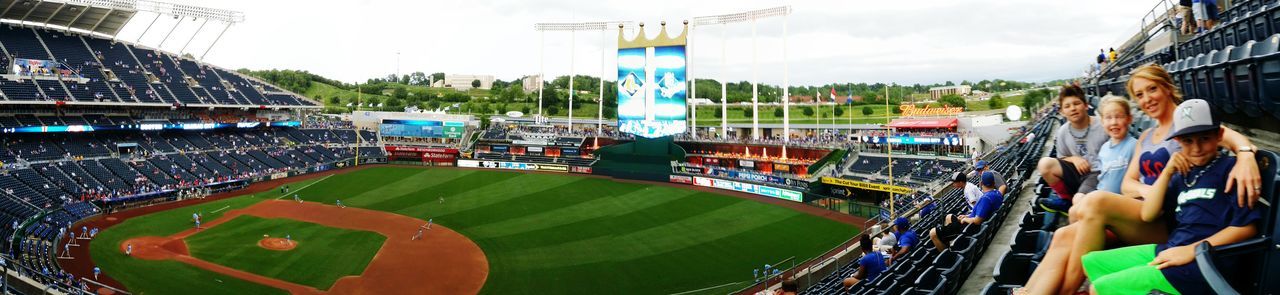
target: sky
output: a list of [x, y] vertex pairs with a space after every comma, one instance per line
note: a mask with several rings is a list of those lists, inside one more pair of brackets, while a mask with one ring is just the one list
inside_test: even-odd
[[[834, 82], [920, 84], [1001, 79], [1024, 81], [1045, 81], [1079, 76], [1102, 48], [1114, 47], [1133, 34], [1157, 1], [1080, 0], [1076, 1], [940, 0], [885, 1], [837, 0], [781, 1], [738, 0], [728, 1], [655, 0], [642, 2], [607, 0], [594, 1], [463, 0], [423, 1], [169, 0], [177, 3], [241, 11], [246, 21], [231, 26], [216, 43], [212, 42], [224, 28], [222, 23], [139, 14], [117, 35], [122, 39], [175, 52], [189, 53], [214, 65], [234, 69], [297, 69], [348, 82], [412, 71], [494, 75], [498, 79], [511, 80], [542, 71], [549, 77], [575, 73], [594, 76], [615, 72], [618, 30], [540, 33], [534, 30], [535, 23], [615, 21], [645, 22], [649, 37], [656, 36], [659, 21], [667, 21], [672, 35], [682, 30], [681, 20], [789, 5], [793, 14], [750, 22], [695, 27], [690, 46], [690, 77], [781, 84], [787, 79], [791, 85], [820, 85]], [[156, 24], [142, 34], [152, 20]]]

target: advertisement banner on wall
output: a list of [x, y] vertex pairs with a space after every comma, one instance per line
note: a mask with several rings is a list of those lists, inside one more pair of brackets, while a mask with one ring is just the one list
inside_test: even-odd
[[592, 167], [582, 166], [571, 166], [570, 168], [570, 172], [575, 173], [587, 174], [591, 174], [594, 172], [593, 171]]
[[680, 166], [674, 166], [672, 171], [676, 173], [693, 174], [705, 174], [705, 169], [700, 167]]
[[803, 195], [801, 192], [790, 190], [728, 180], [694, 176], [693, 181], [693, 185], [750, 193], [770, 197], [799, 202], [803, 202]]
[[693, 184], [693, 177], [689, 176], [681, 175], [670, 175], [669, 178], [670, 182], [675, 183], [689, 184]]
[[825, 184], [836, 185], [869, 190], [887, 192], [898, 194], [910, 194], [916, 192], [913, 189], [905, 187], [886, 184], [872, 183], [839, 178], [826, 177], [822, 177], [821, 182]]
[[791, 186], [802, 187], [807, 186], [807, 182], [800, 180], [793, 179], [776, 176], [740, 171], [711, 168], [707, 174], [725, 178], [737, 179], [747, 181]]
[[476, 168], [505, 169], [510, 170], [523, 170], [538, 171], [561, 172], [569, 172], [569, 166], [553, 164], [544, 164], [526, 163], [514, 162], [478, 160], [457, 160], [457, 167]]

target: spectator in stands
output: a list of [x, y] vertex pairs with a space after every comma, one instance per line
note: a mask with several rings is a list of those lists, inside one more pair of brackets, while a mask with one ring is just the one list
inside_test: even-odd
[[1193, 0], [1180, 0], [1177, 10], [1178, 13], [1181, 17], [1181, 23], [1180, 29], [1183, 35], [1193, 35], [1198, 27], [1192, 12]]
[[[1175, 113], [1182, 98], [1168, 72], [1158, 65], [1148, 64], [1135, 69], [1126, 85], [1127, 90], [1144, 113], [1157, 120], [1158, 126], [1143, 133], [1135, 146], [1134, 155], [1127, 166], [1136, 168], [1127, 170], [1121, 186], [1122, 194], [1100, 191], [1091, 192], [1082, 202], [1076, 203], [1070, 214], [1080, 221], [1058, 229], [1044, 257], [1025, 287], [1031, 294], [1070, 293], [1077, 291], [1085, 279], [1084, 271], [1080, 264], [1080, 257], [1087, 253], [1102, 249], [1108, 238], [1129, 245], [1166, 243], [1170, 229], [1164, 221], [1148, 222], [1141, 220], [1140, 211], [1143, 201], [1136, 199], [1149, 191], [1171, 155], [1182, 149], [1175, 141], [1167, 140], [1167, 136], [1173, 129]], [[1252, 207], [1260, 197], [1261, 178], [1253, 152], [1257, 149], [1247, 137], [1227, 127], [1222, 127], [1223, 133], [1219, 146], [1235, 152], [1237, 160], [1229, 173], [1224, 192], [1237, 194], [1238, 204]]]
[[1192, 7], [1193, 13], [1201, 32], [1207, 32], [1211, 30], [1216, 23], [1218, 11], [1215, 0], [1192, 0]]
[[1105, 49], [1100, 49], [1100, 54], [1096, 57], [1096, 61], [1100, 68], [1104, 66], [1107, 61], [1107, 57], [1106, 54]]
[[889, 264], [891, 264], [900, 257], [906, 256], [918, 242], [918, 237], [914, 231], [910, 230], [910, 224], [907, 218], [903, 217], [900, 217], [894, 220], [894, 233], [897, 237], [897, 249], [893, 251], [888, 261]]
[[798, 282], [793, 279], [790, 279], [782, 281], [781, 288], [776, 292], [772, 294], [776, 295], [795, 295], [799, 294], [799, 289]]
[[[934, 201], [932, 195], [926, 194], [917, 200], [917, 206], [921, 207], [916, 218], [921, 218], [928, 215], [936, 209], [937, 205]], [[963, 176], [963, 173], [957, 173], [959, 174]]]
[[1131, 106], [1125, 98], [1117, 96], [1105, 96], [1099, 108], [1103, 128], [1110, 139], [1103, 144], [1098, 153], [1100, 168], [1099, 181], [1097, 189], [1117, 194], [1121, 193], [1121, 185], [1136, 144], [1137, 140], [1129, 135], [1129, 126], [1133, 120], [1130, 111]]
[[[1141, 219], [1146, 222], [1160, 222], [1162, 217], [1177, 219], [1166, 243], [1141, 245], [1089, 253], [1082, 258], [1082, 263], [1091, 281], [1094, 294], [1126, 294], [1143, 293], [1155, 290], [1172, 294], [1208, 294], [1213, 293], [1195, 263], [1196, 246], [1202, 242], [1220, 246], [1236, 243], [1257, 235], [1256, 221], [1261, 220], [1261, 211], [1251, 209], [1224, 190], [1228, 180], [1227, 174], [1236, 161], [1234, 157], [1220, 156], [1220, 143], [1224, 132], [1205, 100], [1193, 99], [1180, 104], [1174, 119], [1176, 128], [1168, 138], [1176, 139], [1182, 150], [1174, 153], [1150, 189], [1141, 194], [1146, 198], [1141, 207]], [[1231, 271], [1240, 258], [1214, 261], [1219, 270]]]
[[1114, 48], [1110, 48], [1108, 55], [1109, 60], [1107, 61], [1111, 62], [1115, 62], [1116, 61], [1118, 57], [1118, 53], [1117, 52]]
[[959, 217], [949, 214], [944, 219], [944, 225], [935, 228], [930, 231], [930, 237], [936, 249], [940, 251], [945, 250], [950, 242], [962, 234], [964, 226], [971, 224], [980, 224], [987, 219], [992, 217], [1003, 201], [1002, 195], [996, 188], [995, 173], [989, 171], [981, 174], [981, 185], [984, 193], [982, 198], [978, 202], [971, 213], [964, 217]]
[[982, 174], [986, 172], [990, 172], [994, 175], [995, 179], [996, 188], [1002, 196], [1007, 192], [1007, 187], [1005, 179], [1001, 173], [997, 171], [991, 170], [986, 169], [988, 163], [983, 160], [978, 160], [975, 164], [975, 172], [970, 173], [969, 177], [981, 177]]
[[898, 242], [898, 240], [895, 231], [889, 230], [891, 231], [884, 231], [880, 237], [873, 239], [873, 243], [876, 247], [872, 250], [874, 251], [888, 252], [892, 253]]
[[1083, 89], [1074, 85], [1068, 85], [1061, 88], [1057, 101], [1061, 106], [1060, 113], [1068, 121], [1056, 130], [1055, 143], [1058, 158], [1046, 157], [1040, 159], [1037, 169], [1044, 180], [1057, 195], [1037, 200], [1038, 205], [1048, 211], [1063, 214], [1071, 207], [1074, 197], [1078, 194], [1082, 195], [1096, 190], [1101, 167], [1098, 155], [1098, 151], [1107, 140], [1108, 136], [1101, 123], [1088, 115], [1088, 106]]
[[873, 245], [870, 236], [861, 233], [859, 240], [859, 244], [863, 255], [857, 262], [859, 266], [856, 272], [842, 282], [846, 290], [861, 281], [873, 281], [883, 272], [887, 269], [884, 256], [879, 251], [873, 251]]
[[975, 184], [968, 182], [968, 177], [965, 173], [957, 172], [952, 176], [952, 187], [958, 189], [962, 189], [963, 194], [969, 207], [971, 211], [982, 196], [982, 191]]

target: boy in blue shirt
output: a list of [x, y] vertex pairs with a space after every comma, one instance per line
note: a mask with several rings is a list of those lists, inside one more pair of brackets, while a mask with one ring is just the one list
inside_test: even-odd
[[964, 226], [968, 224], [979, 224], [992, 217], [1002, 203], [1003, 199], [1001, 192], [997, 190], [997, 185], [995, 176], [992, 171], [982, 172], [980, 182], [983, 195], [977, 202], [972, 212], [968, 215], [964, 217], [959, 217], [951, 215], [947, 215], [944, 219], [944, 225], [935, 228], [930, 231], [930, 237], [936, 249], [940, 251], [945, 250], [948, 244], [962, 233]]
[[[1139, 245], [1104, 251], [1094, 251], [1082, 257], [1082, 264], [1096, 294], [1144, 294], [1152, 290], [1173, 294], [1212, 294], [1195, 261], [1195, 248], [1200, 242], [1220, 246], [1239, 242], [1257, 235], [1256, 222], [1261, 219], [1261, 212], [1238, 204], [1238, 197], [1223, 190], [1237, 158], [1221, 155], [1218, 147], [1224, 133], [1217, 118], [1212, 117], [1208, 103], [1203, 100], [1193, 99], [1180, 104], [1175, 111], [1172, 138], [1177, 140], [1182, 150], [1172, 155], [1151, 189], [1145, 195], [1141, 210], [1142, 221], [1150, 222], [1173, 216], [1176, 221], [1167, 243]], [[1216, 263], [1220, 270], [1231, 271], [1239, 261], [1228, 259]]]
[[889, 259], [889, 264], [891, 264], [900, 257], [906, 256], [909, 252], [918, 242], [918, 238], [915, 232], [910, 229], [909, 219], [902, 217], [898, 217], [894, 223], [895, 234], [897, 237], [897, 249], [893, 253]]
[[842, 282], [846, 290], [861, 281], [874, 281], [883, 272], [887, 269], [884, 256], [881, 252], [872, 250], [873, 244], [870, 236], [861, 233], [859, 242], [861, 251], [864, 255], [857, 262], [859, 266], [858, 271]]

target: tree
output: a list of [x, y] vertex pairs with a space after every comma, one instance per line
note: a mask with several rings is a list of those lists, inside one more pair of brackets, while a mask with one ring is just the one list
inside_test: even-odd
[[482, 84], [480, 80], [476, 79], [471, 82], [472, 89], [473, 88], [480, 88]]
[[555, 106], [551, 106], [551, 107], [546, 108], [545, 112], [546, 111], [548, 115], [553, 116], [558, 115], [560, 111], [560, 109], [559, 108]]
[[862, 109], [862, 113], [864, 116], [868, 116], [873, 114], [874, 112], [874, 110], [869, 106], [864, 106]]
[[714, 111], [714, 117], [717, 118], [722, 118], [723, 116], [723, 114], [722, 109], [718, 108], [717, 107]]
[[440, 101], [436, 100], [432, 100], [427, 103], [427, 104], [429, 108], [433, 110], [438, 109], [439, 109], [441, 105]]
[[407, 98], [408, 94], [408, 92], [406, 88], [402, 86], [398, 87], [395, 87], [392, 92], [393, 97], [397, 98], [398, 99], [403, 99]]
[[502, 104], [498, 104], [496, 110], [500, 113], [504, 114], [508, 112], [509, 110], [509, 106], [505, 103], [500, 103]]
[[834, 110], [834, 112], [835, 116], [839, 117], [844, 115], [844, 111], [842, 108], [838, 107], [837, 106]]
[[988, 104], [991, 109], [999, 109], [1003, 108], [1007, 105], [1006, 104], [1002, 96], [998, 95], [994, 95], [990, 100], [989, 98]]
[[386, 101], [386, 106], [389, 107], [400, 107], [404, 106], [404, 101], [401, 99], [395, 98], [391, 98]]
[[753, 109], [745, 108], [743, 110], [743, 116], [746, 118], [752, 118], [754, 114], [752, 110]]
[[966, 107], [966, 103], [964, 99], [960, 96], [955, 94], [949, 94], [941, 97], [938, 101], [947, 106], [958, 107], [962, 107], [960, 108]]
[[815, 111], [812, 107], [804, 106], [800, 108], [802, 112], [805, 116], [810, 117], [814, 116], [815, 112]]
[[784, 117], [784, 112], [782, 108], [775, 108], [774, 111], [774, 117], [780, 118]]
[[616, 118], [616, 107], [606, 106], [603, 112], [604, 117], [607, 118], [611, 119]]
[[493, 112], [493, 111], [487, 103], [483, 103], [482, 105], [481, 103], [477, 111], [477, 112], [481, 114], [489, 114]]
[[[336, 105], [341, 103], [340, 98], [336, 96], [335, 96], [328, 98], [327, 102], [332, 105]], [[321, 96], [317, 96], [317, 100], [319, 100]]]
[[526, 105], [525, 105], [521, 107], [521, 112], [527, 115], [530, 114], [530, 106]]

